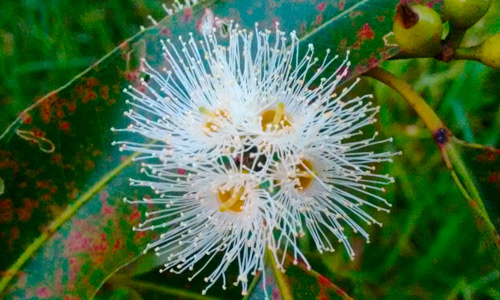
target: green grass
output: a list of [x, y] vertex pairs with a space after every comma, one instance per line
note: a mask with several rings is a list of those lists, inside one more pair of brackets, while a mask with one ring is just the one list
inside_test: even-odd
[[[385, 86], [366, 78], [358, 87], [358, 92], [372, 92], [381, 108], [380, 121], [376, 124], [383, 137], [393, 136], [395, 140], [390, 150], [403, 150], [403, 155], [395, 158], [394, 164], [384, 166], [385, 171], [395, 176], [396, 182], [384, 196], [394, 205], [391, 214], [377, 214], [385, 225], [380, 229], [373, 229], [371, 244], [366, 246], [355, 238], [352, 243], [363, 255], [352, 263], [341, 250], [333, 255], [318, 256], [313, 250], [308, 254], [316, 270], [327, 275], [338, 285], [345, 288], [349, 294], [358, 299], [405, 299], [410, 298], [461, 299], [500, 298], [500, 273], [490, 265], [490, 259], [482, 243], [465, 200], [453, 182], [440, 157], [439, 152], [430, 135], [416, 115], [400, 96]], [[140, 25], [147, 23], [146, 17], [149, 13], [160, 19], [163, 14], [160, 1], [149, 0], [70, 1], [66, 0], [21, 0], [3, 2], [0, 6], [0, 131], [4, 130], [17, 116], [19, 112], [47, 93], [61, 86], [110, 51], [123, 40], [137, 32]], [[500, 120], [499, 91], [500, 73], [475, 62], [457, 62], [446, 64], [427, 59], [385, 62], [383, 67], [409, 82], [420, 92], [455, 135], [467, 141], [500, 147]], [[218, 297], [225, 298], [222, 292]]]
[[144, 0], [73, 1], [63, 0], [21, 0], [19, 1], [3, 1], [0, 5], [0, 131], [4, 130], [6, 126], [16, 118], [19, 112], [49, 92], [61, 86], [117, 46], [120, 42], [136, 33], [141, 25], [146, 24], [146, 16], [150, 14], [159, 18], [164, 15], [160, 1]]

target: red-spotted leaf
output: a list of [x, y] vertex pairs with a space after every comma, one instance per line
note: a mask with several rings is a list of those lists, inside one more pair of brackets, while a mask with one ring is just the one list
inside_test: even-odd
[[274, 23], [279, 22], [281, 30], [288, 32], [295, 30], [305, 45], [310, 42], [317, 45], [318, 53], [328, 47], [341, 54], [351, 48], [352, 69], [349, 77], [360, 74], [399, 51], [384, 38], [390, 33], [395, 6], [399, 0], [261, 1], [212, 1], [203, 1], [193, 7], [187, 7], [123, 43], [119, 47], [65, 86], [42, 99], [22, 113], [19, 117], [0, 137], [0, 246], [2, 278], [0, 282], [0, 294], [12, 298], [49, 298], [86, 299], [92, 296], [111, 274], [137, 257], [154, 235], [134, 232], [130, 229], [142, 219], [144, 208], [122, 203], [122, 197], [136, 198], [148, 196], [149, 190], [132, 188], [128, 184], [128, 177], [138, 177], [139, 167], [110, 144], [117, 137], [108, 129], [127, 126], [122, 114], [128, 108], [122, 89], [129, 85], [136, 85], [141, 74], [138, 70], [138, 59], [145, 57], [154, 68], [163, 64], [158, 41], [164, 38], [172, 38], [192, 32], [197, 36], [202, 19], [219, 18], [222, 24], [230, 19], [249, 29], [257, 22], [260, 28], [274, 29]]

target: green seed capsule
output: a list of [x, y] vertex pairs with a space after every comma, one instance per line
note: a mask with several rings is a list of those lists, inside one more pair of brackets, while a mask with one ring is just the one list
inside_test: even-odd
[[488, 10], [491, 4], [491, 0], [444, 0], [443, 2], [444, 8], [443, 13], [446, 20], [450, 22], [450, 25], [455, 28], [464, 30], [469, 28], [482, 18]]
[[394, 35], [397, 42], [401, 49], [408, 54], [415, 55], [436, 56], [441, 50], [441, 39], [443, 31], [443, 26], [440, 15], [431, 8], [421, 5], [408, 6], [408, 5], [399, 4], [393, 26]]

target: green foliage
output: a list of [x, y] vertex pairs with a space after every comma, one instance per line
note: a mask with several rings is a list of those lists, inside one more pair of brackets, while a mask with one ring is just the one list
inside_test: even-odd
[[[128, 177], [137, 177], [140, 168], [110, 144], [116, 137], [109, 131], [110, 127], [123, 127], [126, 122], [120, 114], [127, 108], [121, 89], [141, 75], [136, 69], [138, 57], [147, 56], [149, 61], [158, 62], [157, 43], [159, 36], [175, 36], [195, 30], [196, 22], [205, 11], [199, 7], [162, 21], [159, 26], [141, 33], [115, 50], [114, 46], [135, 33], [147, 14], [162, 18], [160, 3], [155, 1], [76, 2], [59, 0], [50, 5], [35, 1], [1, 3], [0, 38], [3, 45], [0, 56], [0, 133], [12, 122], [20, 111], [48, 92], [63, 84], [103, 54], [112, 51], [106, 58], [64, 87], [21, 114], [0, 140], [0, 229], [3, 278], [14, 276], [6, 297], [35, 298], [69, 296], [89, 298], [104, 284], [97, 296], [103, 299], [160, 299], [170, 296], [185, 299], [199, 298], [203, 280], [188, 282], [185, 276], [161, 275], [156, 271], [162, 260], [151, 256], [139, 256], [142, 249], [154, 237], [133, 232], [130, 228], [143, 217], [142, 208], [124, 204], [120, 199], [146, 196], [149, 191], [128, 186]], [[319, 256], [306, 236], [302, 241], [302, 248], [318, 273], [309, 273], [300, 267], [288, 266], [285, 278], [296, 299], [309, 294], [332, 296], [336, 286], [354, 298], [364, 299], [387, 298], [391, 299], [412, 298], [499, 297], [500, 274], [491, 263], [491, 256], [483, 244], [469, 209], [442, 161], [430, 134], [401, 97], [379, 83], [365, 81], [357, 87], [357, 93], [373, 92], [381, 108], [379, 130], [384, 137], [394, 136], [395, 141], [391, 150], [402, 150], [404, 155], [396, 158], [394, 163], [383, 166], [385, 172], [396, 176], [396, 184], [384, 195], [394, 206], [392, 213], [375, 215], [385, 224], [383, 228], [371, 228], [371, 244], [366, 244], [355, 236], [352, 241], [359, 257], [352, 263], [343, 252]], [[396, 1], [369, 0], [353, 1], [269, 3], [257, 5], [252, 1], [209, 1], [205, 3], [218, 15], [243, 20], [249, 28], [256, 20], [263, 26], [269, 26], [275, 17], [284, 31], [297, 30], [304, 41], [331, 48], [340, 53], [351, 48], [354, 68], [351, 76], [359, 75], [398, 52], [384, 39], [391, 29]], [[383, 66], [414, 85], [455, 135], [467, 141], [500, 147], [500, 110], [498, 104], [498, 73], [478, 63], [454, 62], [450, 65], [430, 60], [387, 61]], [[495, 224], [499, 215], [494, 186], [487, 181], [492, 178], [477, 176], [477, 183], [491, 194], [485, 204]], [[464, 154], [467, 164], [485, 174], [499, 166], [478, 166], [477, 154]], [[223, 291], [216, 287], [208, 292], [211, 298], [232, 299], [238, 296], [238, 290]], [[270, 267], [268, 287], [272, 295], [280, 293]], [[17, 263], [26, 254], [17, 274], [8, 274], [7, 270]], [[255, 288], [254, 298], [262, 294], [260, 283]]]

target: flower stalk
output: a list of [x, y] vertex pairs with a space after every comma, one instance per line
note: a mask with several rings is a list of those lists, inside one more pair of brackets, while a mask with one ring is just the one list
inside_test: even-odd
[[500, 267], [500, 241], [498, 233], [490, 219], [485, 209], [481, 196], [474, 183], [472, 175], [465, 165], [457, 147], [457, 145], [463, 142], [452, 136], [450, 132], [432, 109], [426, 102], [409, 84], [398, 78], [389, 72], [377, 67], [365, 74], [367, 76], [375, 79], [389, 86], [399, 93], [410, 105], [417, 113], [428, 129], [432, 132], [446, 165], [450, 172], [453, 179], [463, 195], [466, 199], [479, 231], [483, 237], [483, 241], [491, 251], [492, 257], [496, 265]]
[[380, 68], [376, 67], [364, 75], [375, 79], [391, 87], [407, 100], [408, 104], [414, 109], [426, 126], [431, 132], [435, 132], [441, 128], [444, 128], [444, 125], [437, 115], [419, 94], [407, 83], [399, 79], [392, 74]]

